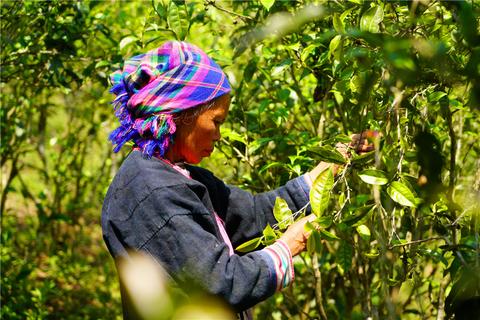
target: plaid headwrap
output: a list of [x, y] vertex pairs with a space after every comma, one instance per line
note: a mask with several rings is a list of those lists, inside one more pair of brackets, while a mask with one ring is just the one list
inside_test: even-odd
[[230, 92], [231, 88], [225, 74], [217, 64], [196, 46], [185, 42], [169, 41], [158, 48], [141, 55], [135, 56], [125, 61], [123, 70], [118, 70], [110, 76], [113, 86], [110, 91], [117, 96], [112, 103], [117, 117], [121, 125], [110, 134], [109, 138], [115, 146], [114, 152], [118, 152], [125, 143], [131, 140], [139, 147], [145, 156], [159, 155], [163, 157], [173, 139], [176, 128], [173, 119], [173, 114], [205, 103]]

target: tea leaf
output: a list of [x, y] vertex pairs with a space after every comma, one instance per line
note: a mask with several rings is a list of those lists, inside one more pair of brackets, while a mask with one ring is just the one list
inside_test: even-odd
[[333, 177], [332, 169], [328, 168], [319, 175], [314, 182], [310, 192], [310, 197], [312, 212], [318, 217], [320, 217], [328, 206], [330, 198], [330, 192], [333, 187], [334, 180]]

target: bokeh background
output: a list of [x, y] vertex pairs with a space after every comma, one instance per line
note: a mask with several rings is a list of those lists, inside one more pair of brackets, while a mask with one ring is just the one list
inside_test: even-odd
[[100, 225], [101, 205], [108, 185], [130, 148], [113, 155], [107, 136], [117, 125], [110, 102], [108, 75], [122, 66], [123, 59], [159, 46], [164, 40], [182, 39], [200, 46], [224, 68], [232, 84], [234, 97], [229, 118], [222, 131], [223, 139], [212, 157], [201, 163], [227, 182], [254, 192], [270, 190], [310, 169], [320, 160], [335, 161], [330, 148], [353, 133], [373, 128], [382, 134], [374, 155], [352, 162], [335, 184], [325, 208], [324, 232], [317, 234], [307, 253], [296, 259], [296, 284], [254, 308], [258, 319], [466, 319], [478, 313], [480, 290], [479, 202], [480, 176], [480, 44], [479, 27], [480, 7], [476, 1], [255, 1], [1, 1], [1, 168], [1, 316], [5, 319], [116, 319], [121, 317], [120, 291], [115, 266], [103, 242]]

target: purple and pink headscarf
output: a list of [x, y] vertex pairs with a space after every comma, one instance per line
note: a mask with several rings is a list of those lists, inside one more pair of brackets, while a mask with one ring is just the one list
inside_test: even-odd
[[125, 61], [123, 70], [118, 70], [110, 76], [113, 86], [110, 91], [117, 96], [112, 103], [114, 107], [115, 113], [120, 122], [120, 126], [111, 133], [109, 138], [115, 146], [114, 152], [118, 152], [125, 143], [131, 140], [140, 148], [144, 155], [149, 157], [153, 155], [163, 157], [173, 140], [173, 135], [176, 129], [173, 119], [174, 114], [203, 104], [230, 92], [231, 90], [227, 77], [220, 67], [200, 49], [196, 46], [185, 42], [169, 41], [158, 48], [141, 55], [135, 56]]

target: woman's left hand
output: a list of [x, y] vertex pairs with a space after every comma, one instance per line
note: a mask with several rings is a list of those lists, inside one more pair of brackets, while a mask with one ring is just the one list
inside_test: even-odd
[[347, 144], [348, 143], [342, 143], [340, 142], [336, 144], [336, 149], [346, 158], [350, 158], [352, 149], [358, 154], [361, 154], [369, 152], [374, 150], [374, 141], [379, 135], [378, 131], [368, 130], [358, 134], [354, 134], [350, 136], [351, 141]]

